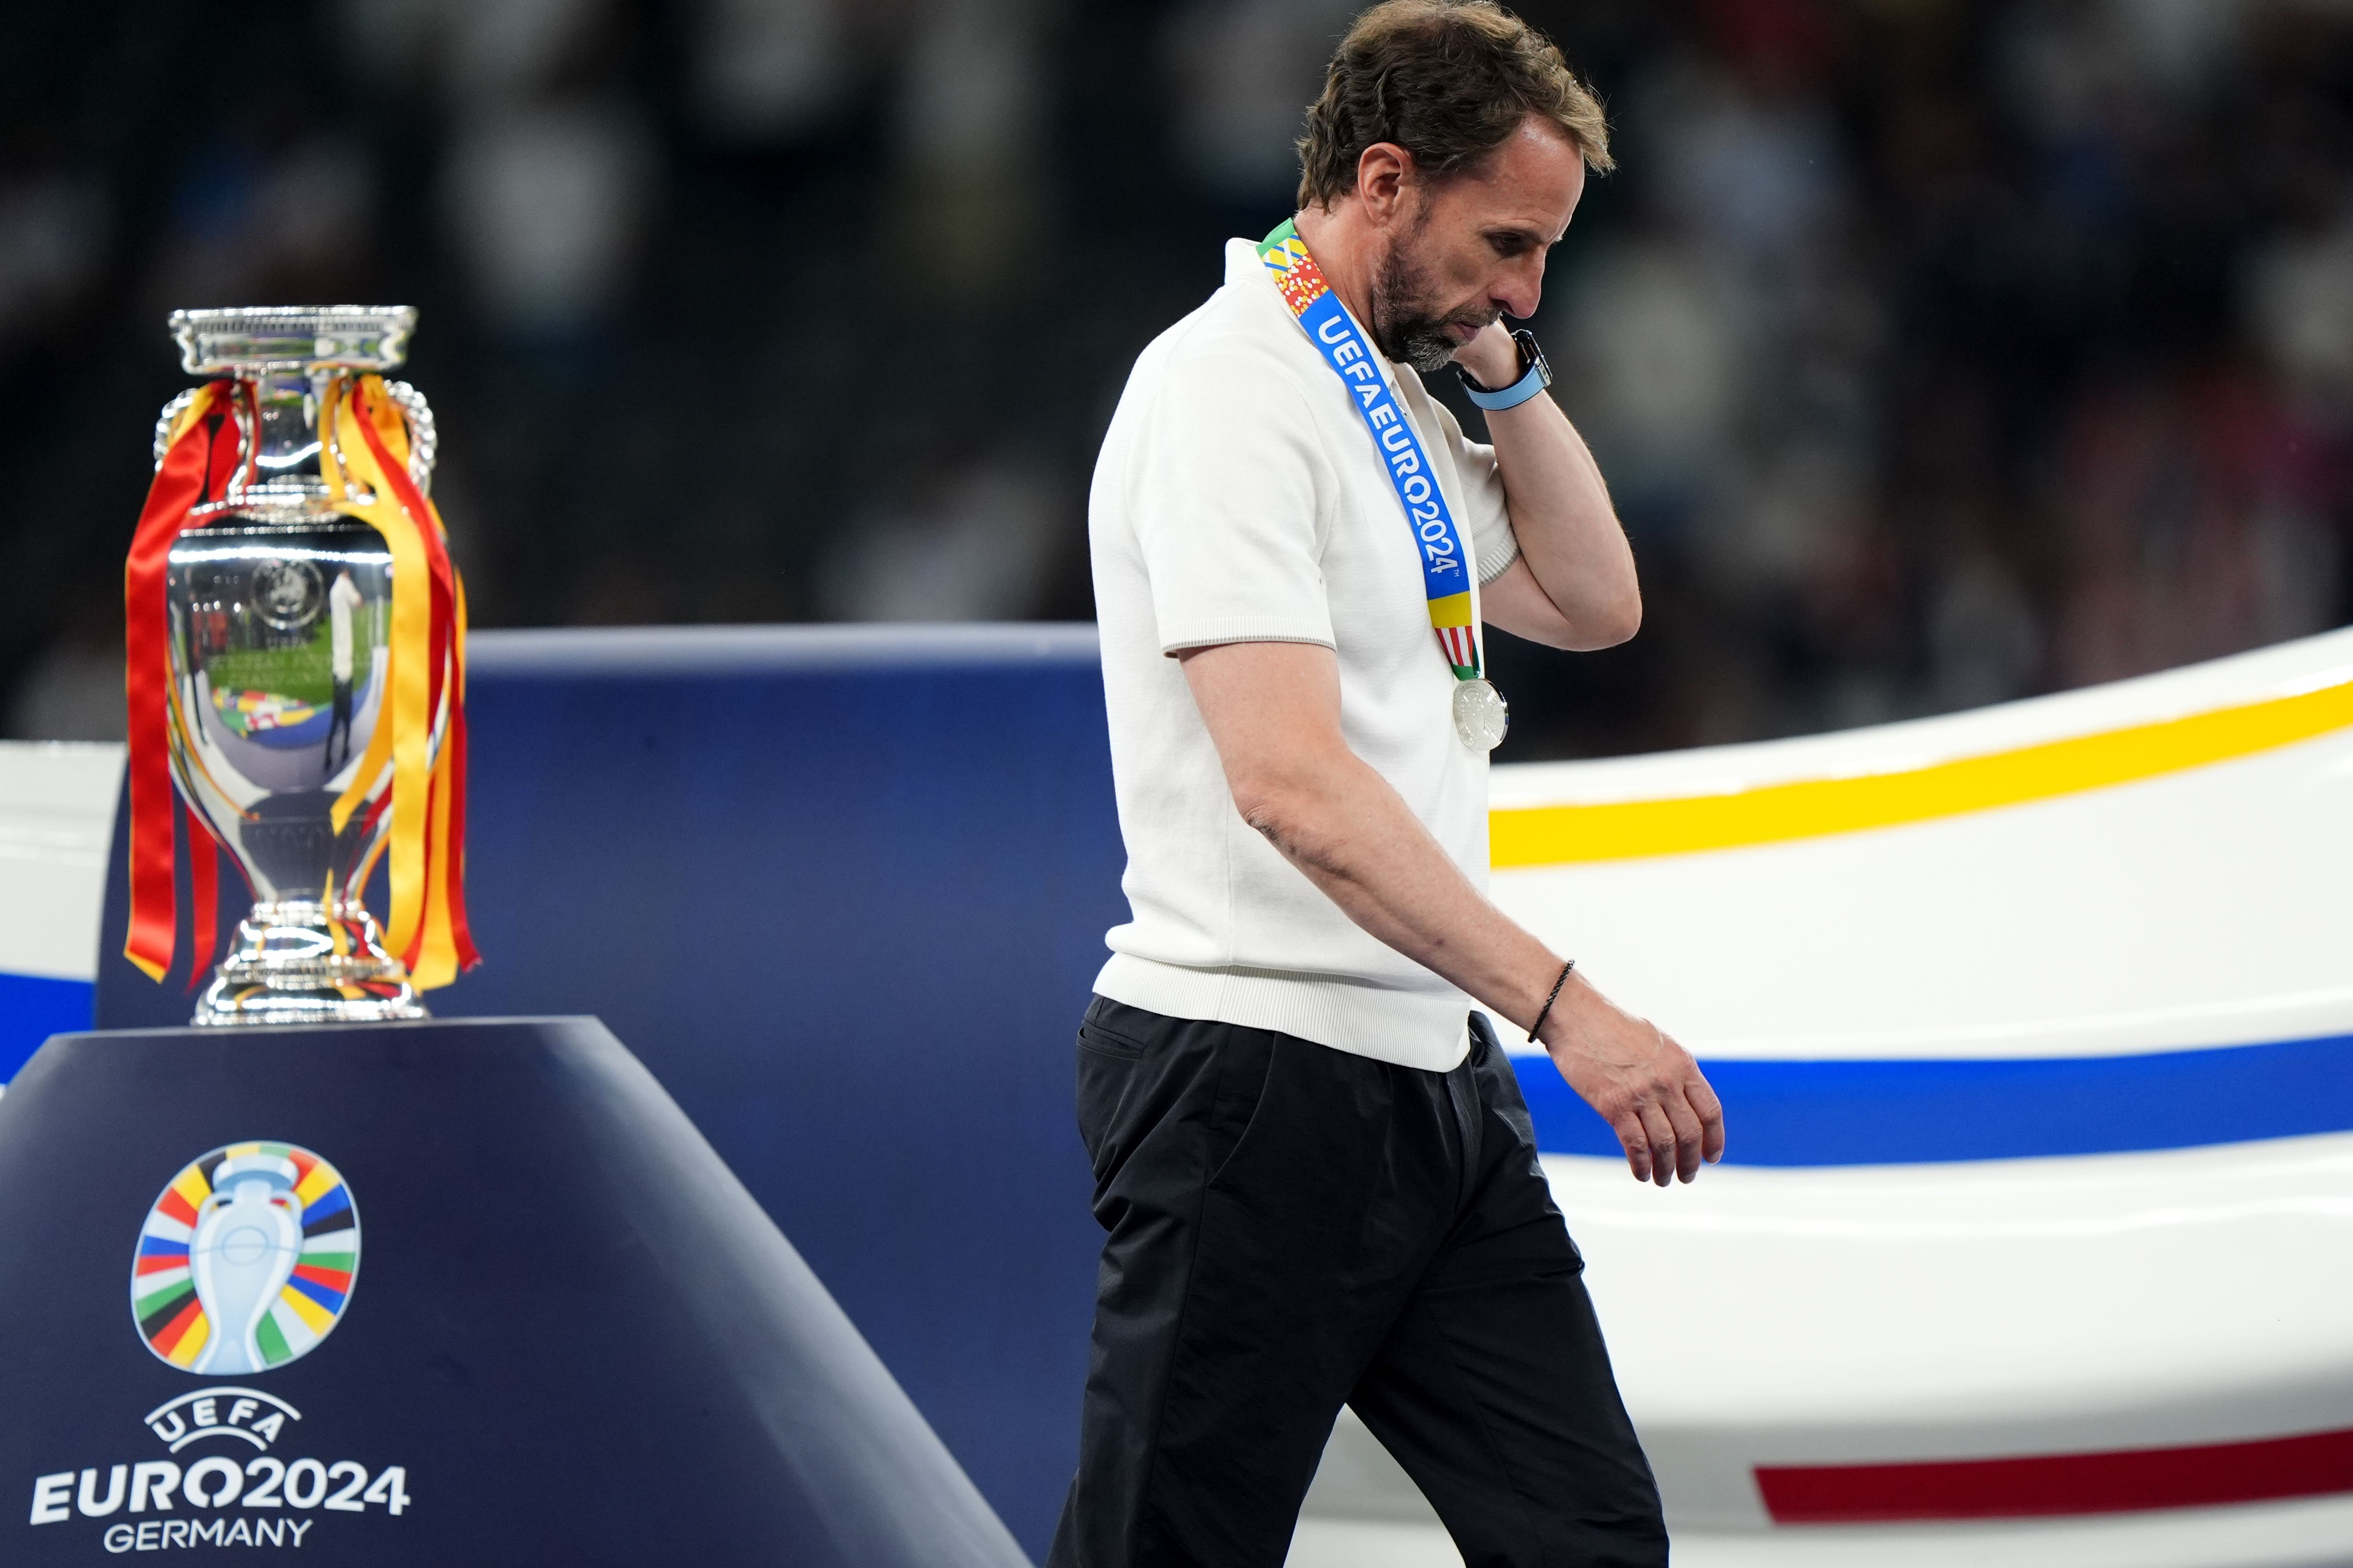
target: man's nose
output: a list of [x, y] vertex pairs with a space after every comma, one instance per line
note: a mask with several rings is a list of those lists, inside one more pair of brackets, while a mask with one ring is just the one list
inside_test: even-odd
[[1533, 317], [1540, 306], [1544, 263], [1538, 258], [1514, 267], [1504, 273], [1491, 299], [1507, 316], [1524, 321]]

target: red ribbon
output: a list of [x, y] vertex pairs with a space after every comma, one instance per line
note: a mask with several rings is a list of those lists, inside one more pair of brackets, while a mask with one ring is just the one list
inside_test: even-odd
[[451, 709], [450, 727], [444, 742], [449, 752], [448, 785], [450, 794], [446, 840], [448, 854], [447, 906], [452, 938], [459, 970], [470, 970], [480, 963], [480, 956], [471, 938], [464, 896], [464, 860], [468, 735], [462, 686]]
[[167, 713], [170, 680], [169, 623], [165, 592], [169, 552], [196, 503], [222, 495], [239, 461], [241, 442], [229, 409], [235, 384], [222, 379], [199, 390], [196, 411], [170, 446], [156, 473], [136, 530], [125, 571], [127, 729], [130, 826], [130, 918], [124, 952], [131, 962], [159, 982], [170, 968], [175, 945], [174, 815]]
[[193, 942], [186, 989], [193, 992], [198, 988], [211, 966], [217, 948], [218, 859], [220, 847], [194, 809], [184, 805], [185, 835], [189, 853]]

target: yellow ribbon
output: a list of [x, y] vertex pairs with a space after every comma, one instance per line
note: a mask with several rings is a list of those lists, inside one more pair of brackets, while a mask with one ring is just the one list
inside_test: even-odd
[[[392, 605], [386, 696], [366, 749], [351, 783], [332, 807], [332, 826], [339, 834], [391, 766], [392, 793], [388, 848], [391, 905], [385, 929], [386, 946], [396, 954], [417, 950], [410, 978], [420, 990], [448, 984], [458, 973], [448, 902], [449, 754], [433, 755], [430, 737], [440, 715], [431, 710], [432, 574], [423, 528], [441, 529], [438, 514], [417, 520], [403, 507], [362, 434], [349, 383], [340, 376], [329, 384], [322, 414], [322, 471], [332, 494], [347, 499], [349, 485], [364, 486], [371, 500], [338, 499], [336, 509], [376, 529], [393, 555]], [[378, 376], [365, 377], [375, 432], [394, 461], [407, 460], [408, 432]], [[444, 683], [444, 705], [462, 700], [463, 590], [452, 575], [453, 664]]]

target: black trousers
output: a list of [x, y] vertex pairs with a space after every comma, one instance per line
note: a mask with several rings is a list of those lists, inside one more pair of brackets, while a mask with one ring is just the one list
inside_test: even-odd
[[1668, 1555], [1654, 1481], [1620, 1399], [1575, 1250], [1537, 1164], [1532, 1127], [1512, 1068], [1483, 1015], [1472, 1014], [1472, 1054], [1450, 1074], [1391, 1066], [1274, 1032], [1167, 1017], [1096, 997], [1078, 1039], [1078, 1117], [1095, 1177], [1094, 1214], [1105, 1229], [1078, 1469], [1048, 1562], [1049, 1568], [1281, 1568], [1323, 1447], [1345, 1401], [1426, 1493], [1472, 1568], [1656, 1568]]
[[343, 761], [348, 763], [352, 755], [351, 727], [353, 717], [353, 683], [349, 678], [333, 678], [332, 690], [331, 726], [322, 757], [323, 771], [332, 774], [337, 765], [334, 757], [334, 746], [339, 736], [343, 743]]

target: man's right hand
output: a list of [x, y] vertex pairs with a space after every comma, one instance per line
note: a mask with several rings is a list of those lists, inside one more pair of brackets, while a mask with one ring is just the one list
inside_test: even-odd
[[1702, 1163], [1719, 1161], [1725, 1146], [1722, 1105], [1690, 1052], [1647, 1020], [1622, 1010], [1573, 971], [1545, 1023], [1542, 1041], [1563, 1078], [1619, 1134], [1634, 1177], [1667, 1187], [1676, 1178], [1691, 1183]]

